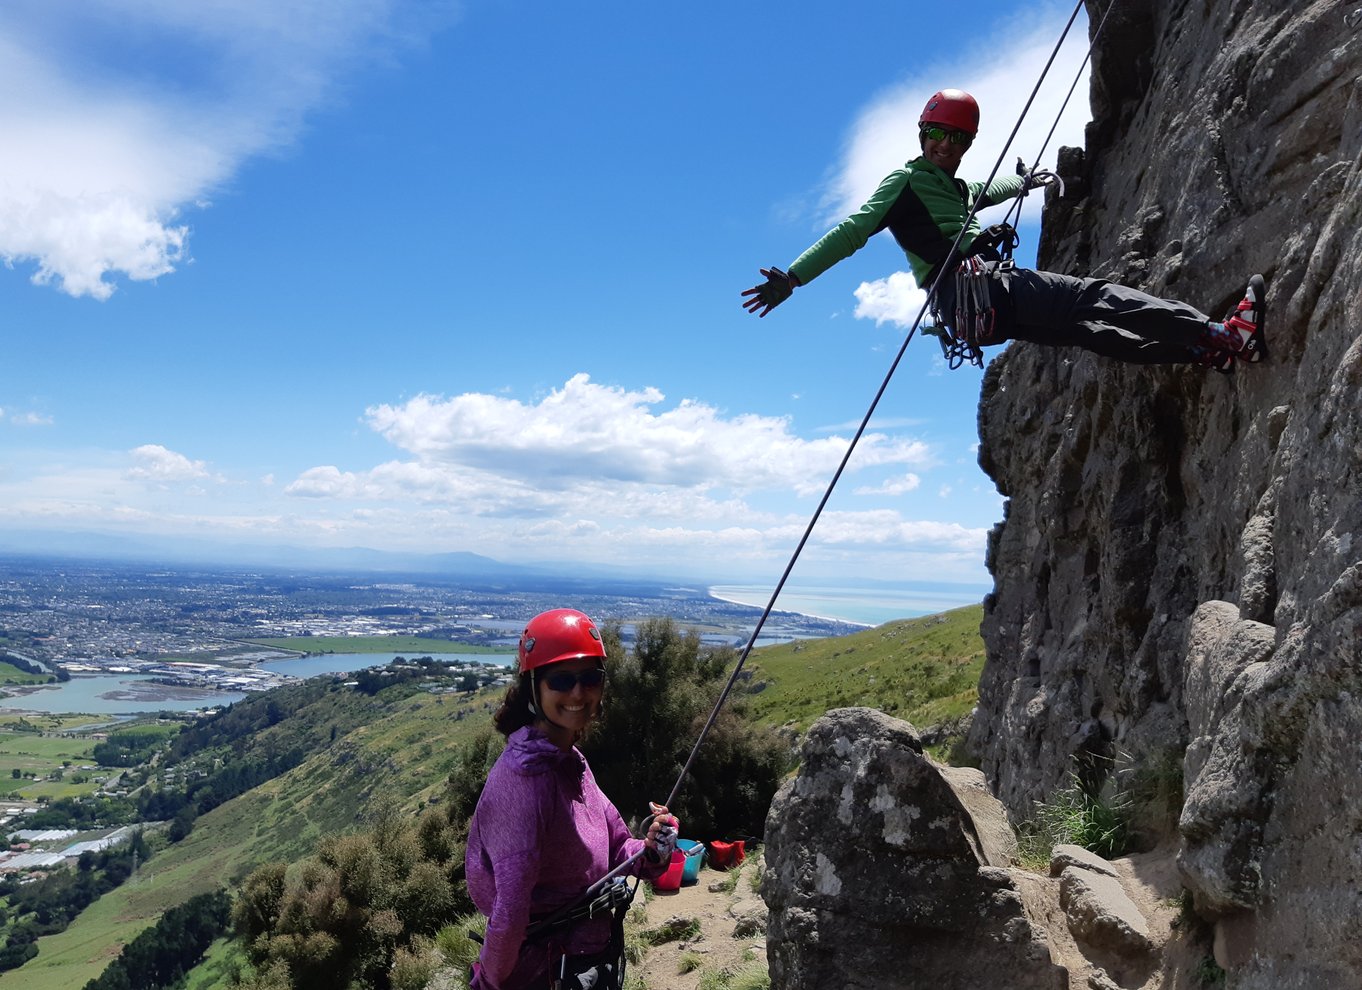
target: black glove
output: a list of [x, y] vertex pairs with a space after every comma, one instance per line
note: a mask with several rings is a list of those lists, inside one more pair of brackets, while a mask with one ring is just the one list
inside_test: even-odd
[[743, 305], [750, 313], [755, 313], [762, 318], [771, 310], [790, 297], [796, 284], [795, 277], [773, 266], [769, 269], [759, 269], [760, 274], [766, 277], [766, 282], [742, 292], [743, 297], [751, 297], [744, 300]]

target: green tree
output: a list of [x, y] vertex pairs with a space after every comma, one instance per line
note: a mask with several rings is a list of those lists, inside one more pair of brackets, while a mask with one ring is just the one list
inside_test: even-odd
[[[731, 648], [706, 646], [695, 630], [680, 630], [670, 618], [648, 620], [638, 625], [634, 651], [624, 652], [616, 625], [605, 629], [608, 678], [602, 717], [582, 744], [599, 785], [627, 818], [642, 818], [648, 801], [665, 799], [720, 695], [737, 655]], [[767, 807], [790, 761], [788, 745], [772, 730], [748, 726], [740, 715], [741, 698], [730, 696], [701, 748], [672, 810], [680, 817], [685, 835], [706, 838], [728, 835], [762, 835]]]

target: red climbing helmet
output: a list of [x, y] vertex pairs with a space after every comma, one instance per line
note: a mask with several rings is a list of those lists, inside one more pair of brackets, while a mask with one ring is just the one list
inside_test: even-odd
[[969, 93], [958, 89], [945, 89], [934, 94], [927, 102], [920, 117], [919, 126], [934, 124], [975, 135], [978, 131], [980, 115], [978, 104]]
[[558, 662], [585, 657], [605, 658], [606, 654], [599, 630], [590, 618], [580, 611], [564, 608], [543, 612], [530, 620], [522, 633], [518, 648], [518, 666], [521, 674]]

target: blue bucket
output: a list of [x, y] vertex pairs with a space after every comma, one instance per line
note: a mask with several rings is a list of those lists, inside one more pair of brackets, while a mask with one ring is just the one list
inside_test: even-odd
[[687, 854], [681, 882], [688, 885], [698, 882], [698, 873], [704, 856], [703, 851], [691, 852], [703, 844], [695, 840], [679, 839], [676, 847], [682, 852]]

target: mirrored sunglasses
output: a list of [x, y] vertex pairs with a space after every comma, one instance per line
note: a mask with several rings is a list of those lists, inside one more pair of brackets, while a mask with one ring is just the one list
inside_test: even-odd
[[577, 673], [562, 671], [551, 673], [544, 678], [544, 684], [554, 691], [560, 693], [570, 693], [579, 682], [585, 690], [600, 688], [605, 680], [605, 671], [598, 668], [591, 668]]
[[933, 125], [926, 125], [921, 128], [921, 136], [926, 139], [934, 141], [948, 140], [952, 144], [968, 148], [974, 140], [973, 136], [965, 132]]

